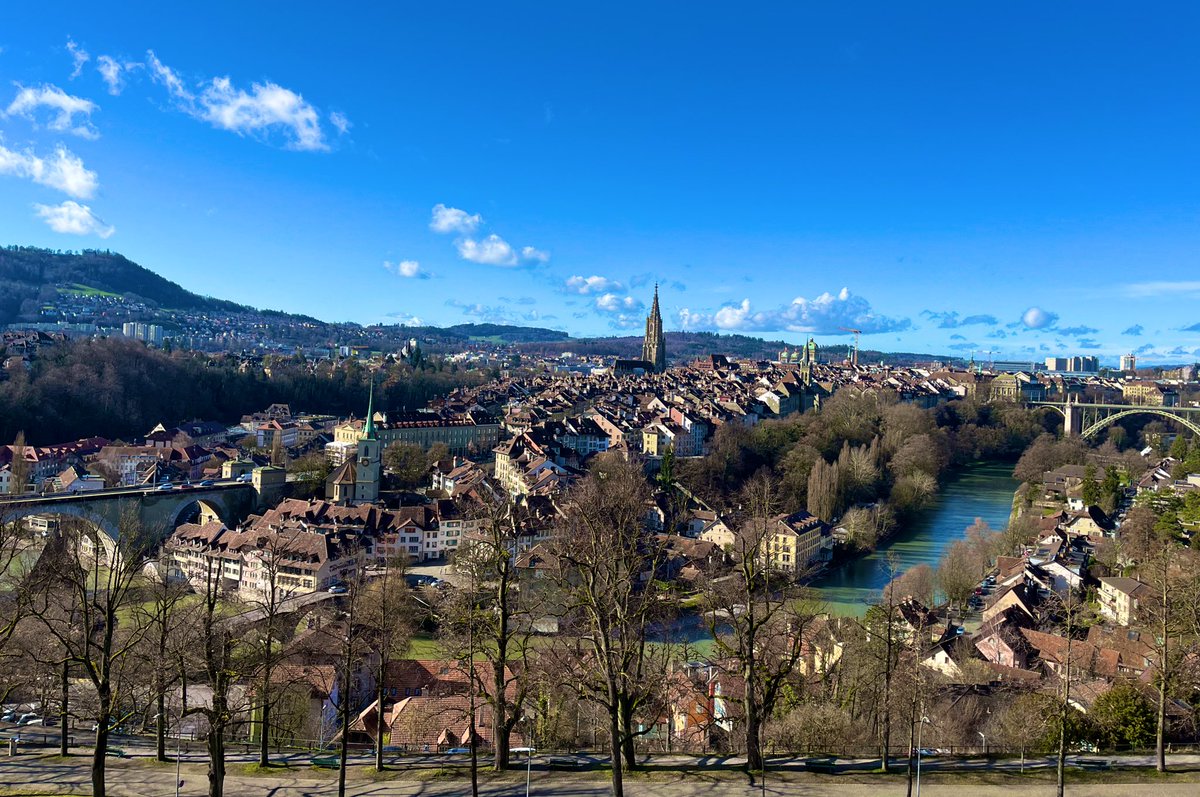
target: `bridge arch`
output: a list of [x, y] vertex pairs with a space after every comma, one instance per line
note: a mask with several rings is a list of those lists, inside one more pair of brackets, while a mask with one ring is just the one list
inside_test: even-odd
[[187, 522], [206, 523], [214, 520], [231, 527], [231, 519], [227, 508], [213, 501], [198, 497], [194, 499], [181, 501], [176, 508], [168, 510], [167, 517], [169, 518], [163, 531], [164, 536], [170, 535], [181, 524]]
[[0, 522], [7, 523], [21, 521], [38, 516], [73, 518], [88, 523], [115, 540], [120, 533], [119, 519], [106, 512], [97, 512], [86, 506], [75, 504], [9, 507], [0, 505]]
[[1117, 421], [1134, 415], [1143, 414], [1161, 417], [1179, 424], [1200, 437], [1200, 425], [1184, 416], [1179, 414], [1173, 413], [1168, 409], [1144, 406], [1139, 406], [1116, 412], [1103, 418], [1102, 418], [1081, 430], [1080, 435], [1085, 438], [1089, 438]]

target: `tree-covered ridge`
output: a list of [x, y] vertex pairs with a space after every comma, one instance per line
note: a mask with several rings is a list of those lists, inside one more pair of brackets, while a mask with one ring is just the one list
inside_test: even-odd
[[106, 250], [59, 251], [32, 247], [11, 246], [0, 249], [0, 323], [11, 323], [21, 311], [22, 304], [28, 300], [43, 301], [57, 297], [59, 287], [81, 286], [138, 299], [162, 308], [235, 312], [249, 309], [235, 303], [197, 295], [117, 253]]
[[[254, 364], [234, 356], [162, 351], [123, 338], [76, 341], [49, 348], [33, 361], [31, 370], [13, 369], [0, 382], [0, 439], [9, 440], [24, 429], [31, 444], [48, 444], [94, 435], [114, 438], [141, 435], [160, 422], [172, 423], [195, 418], [235, 422], [245, 414], [277, 402], [286, 403], [299, 410], [345, 415], [362, 413], [367, 407], [369, 372], [357, 361], [311, 365], [301, 358], [269, 356]], [[484, 371], [463, 371], [434, 359], [414, 367], [406, 363], [391, 363], [376, 378], [375, 408], [390, 412], [419, 407], [461, 385], [477, 384], [489, 375]]]

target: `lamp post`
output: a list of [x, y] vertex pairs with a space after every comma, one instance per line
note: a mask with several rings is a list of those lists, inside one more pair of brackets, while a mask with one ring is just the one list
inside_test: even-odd
[[176, 775], [175, 779], [176, 783], [175, 797], [180, 797], [180, 793], [183, 782], [181, 778], [181, 757], [182, 721], [183, 717], [181, 708], [179, 720], [176, 725], [175, 731], [177, 736], [176, 759]]
[[984, 751], [984, 755], [986, 759], [988, 755], [988, 751], [986, 735], [981, 731], [976, 731], [983, 741]]
[[531, 786], [531, 760], [535, 749], [533, 742], [533, 723], [531, 718], [527, 716], [522, 716], [520, 722], [526, 726], [526, 744], [523, 749], [527, 757], [526, 797], [529, 797]]
[[917, 736], [917, 751], [916, 774], [916, 797], [920, 797], [921, 779], [922, 741], [922, 736], [923, 726], [929, 723], [928, 716], [922, 716], [918, 725]]

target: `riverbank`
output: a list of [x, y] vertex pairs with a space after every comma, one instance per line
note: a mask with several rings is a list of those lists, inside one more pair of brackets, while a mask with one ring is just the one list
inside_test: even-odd
[[972, 464], [946, 480], [934, 501], [918, 518], [899, 530], [871, 553], [851, 559], [817, 577], [811, 584], [832, 614], [857, 616], [864, 614], [869, 604], [877, 600], [888, 579], [887, 567], [889, 554], [893, 556], [900, 572], [922, 563], [935, 566], [951, 543], [963, 537], [967, 528], [979, 517], [995, 529], [1006, 528], [1012, 512], [1014, 493], [1020, 483], [1012, 477], [1012, 463], [991, 461]]

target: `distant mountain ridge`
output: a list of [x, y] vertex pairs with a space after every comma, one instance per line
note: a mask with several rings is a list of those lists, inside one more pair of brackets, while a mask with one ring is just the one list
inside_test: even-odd
[[[59, 298], [62, 293], [109, 293], [137, 299], [157, 309], [222, 313], [257, 313], [267, 317], [327, 327], [336, 336], [337, 329], [362, 328], [357, 324], [340, 324], [276, 310], [262, 310], [225, 300], [198, 295], [115, 252], [107, 250], [64, 251], [20, 246], [0, 247], [0, 325], [36, 321], [42, 305]], [[454, 345], [458, 342], [510, 344], [529, 354], [553, 356], [569, 351], [584, 356], [641, 357], [641, 336], [573, 337], [567, 332], [547, 328], [488, 323], [468, 323], [448, 326], [396, 326], [396, 339], [432, 337]], [[717, 353], [756, 359], [774, 358], [781, 349], [794, 348], [794, 344], [737, 334], [669, 331], [665, 335], [669, 360], [676, 364]], [[859, 361], [898, 363], [938, 359], [935, 355], [886, 353], [862, 350]], [[850, 354], [847, 344], [823, 346], [823, 357], [838, 360]]]
[[70, 289], [74, 286], [83, 286], [99, 291], [140, 299], [151, 305], [166, 309], [226, 312], [244, 312], [252, 309], [233, 302], [202, 296], [191, 292], [119, 254], [107, 250], [59, 251], [30, 247], [11, 246], [0, 249], [0, 324], [12, 323], [36, 310], [38, 303], [57, 297], [60, 288]]

